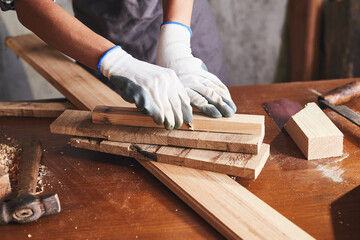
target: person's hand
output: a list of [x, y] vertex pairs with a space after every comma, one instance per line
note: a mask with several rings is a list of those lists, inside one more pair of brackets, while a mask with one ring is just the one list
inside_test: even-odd
[[173, 70], [161, 67], [138, 60], [133, 57], [117, 46], [106, 53], [99, 62], [98, 68], [114, 85], [120, 89], [120, 94], [127, 102], [135, 103], [138, 109], [152, 117], [157, 124], [164, 124], [165, 128], [169, 130], [180, 127], [184, 122], [189, 124], [192, 120], [192, 109], [190, 104], [190, 100], [183, 86]]
[[205, 114], [211, 117], [231, 117], [236, 111], [236, 106], [232, 100], [229, 92], [226, 86], [214, 75], [208, 72], [204, 63], [199, 59], [194, 57], [191, 52], [190, 44], [191, 30], [187, 26], [176, 23], [164, 23], [161, 27], [157, 57], [157, 65], [174, 70], [185, 88], [191, 100], [191, 104]]

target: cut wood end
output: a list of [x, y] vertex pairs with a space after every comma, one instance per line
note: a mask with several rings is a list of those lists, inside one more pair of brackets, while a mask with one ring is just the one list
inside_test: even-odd
[[286, 130], [304, 155], [309, 160], [333, 157], [341, 156], [343, 151], [343, 134], [319, 107], [314, 103], [308, 103], [304, 108], [292, 117], [290, 119], [285, 125]]

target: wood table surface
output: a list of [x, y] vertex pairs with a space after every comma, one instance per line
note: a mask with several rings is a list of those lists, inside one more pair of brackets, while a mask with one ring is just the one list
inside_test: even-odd
[[[0, 117], [0, 134], [16, 139], [20, 143], [24, 143], [33, 135], [41, 141], [44, 149], [42, 161], [48, 172], [43, 179], [45, 186], [44, 193], [58, 193], [63, 208], [60, 214], [42, 218], [36, 222], [24, 225], [8, 225], [0, 226], [0, 239], [178, 239], [219, 239], [223, 237], [133, 159], [69, 147], [69, 136], [54, 135], [49, 132], [49, 125], [54, 119]], [[360, 239], [360, 128], [328, 109], [324, 111], [344, 134], [344, 156], [337, 158], [307, 161], [291, 139], [282, 133], [262, 108], [262, 103], [285, 98], [298, 101], [302, 104], [316, 100], [318, 95], [352, 80], [338, 80], [231, 87], [230, 91], [238, 107], [238, 113], [266, 115], [266, 134], [264, 142], [271, 144], [271, 156], [256, 181], [237, 178], [238, 182], [307, 232], [317, 239]], [[360, 98], [345, 104], [360, 113]]]

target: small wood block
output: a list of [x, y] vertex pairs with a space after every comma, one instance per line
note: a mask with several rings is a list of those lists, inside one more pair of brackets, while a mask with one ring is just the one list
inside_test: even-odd
[[91, 119], [91, 113], [87, 111], [67, 110], [49, 126], [52, 133], [64, 134], [105, 139], [112, 141], [127, 142], [143, 144], [147, 144], [168, 145], [182, 147], [206, 149], [256, 154], [258, 153], [263, 140], [264, 136], [244, 134], [238, 134], [189, 131], [176, 130], [168, 131], [162, 128], [146, 128], [112, 125], [92, 124]]
[[156, 145], [142, 144], [137, 144], [118, 142], [103, 140], [91, 140], [84, 138], [75, 137], [70, 140], [72, 146], [97, 151], [109, 153], [124, 156], [129, 156], [144, 160], [150, 160], [168, 164], [221, 173], [245, 178], [256, 179], [264, 166], [269, 156], [270, 150], [270, 146], [267, 144], [262, 144], [261, 149], [258, 155], [235, 153], [196, 149], [192, 149], [164, 146], [160, 147]]
[[4, 201], [9, 195], [11, 192], [11, 187], [8, 173], [7, 173], [2, 169], [0, 169], [0, 202]]
[[55, 118], [62, 114], [66, 109], [73, 109], [75, 108], [71, 103], [67, 102], [0, 102], [0, 116], [5, 116], [28, 117], [34, 117]]
[[305, 108], [293, 116], [285, 125], [286, 130], [308, 160], [324, 158], [341, 156], [343, 151], [343, 134], [318, 106], [314, 103], [310, 103], [305, 106]]
[[[234, 116], [227, 118], [214, 118], [208, 117], [200, 113], [195, 112], [193, 115], [193, 120], [191, 125], [195, 131], [204, 131], [219, 132], [264, 135], [264, 115], [258, 115], [236, 114]], [[92, 122], [98, 124], [119, 125], [158, 128], [165, 128], [161, 125], [157, 125], [150, 116], [143, 114], [139, 110], [132, 108], [116, 107], [100, 106], [96, 106], [92, 113]], [[185, 130], [192, 130], [184, 123], [180, 129]]]

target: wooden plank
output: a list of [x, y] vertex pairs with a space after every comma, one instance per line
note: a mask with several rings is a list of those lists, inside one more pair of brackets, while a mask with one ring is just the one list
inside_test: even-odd
[[[142, 165], [216, 229], [228, 239], [290, 239], [313, 239], [312, 237], [251, 193], [227, 175], [200, 170], [192, 169], [149, 161], [138, 160]], [[7, 44], [11, 46], [19, 55], [24, 57], [37, 70], [41, 72], [44, 77], [54, 85], [62, 89], [62, 93], [78, 108], [90, 110], [97, 105], [104, 105], [125, 107], [129, 105], [123, 101], [110, 89], [105, 87], [98, 81], [88, 81], [87, 78], [94, 79], [92, 76], [78, 69], [73, 62], [65, 58], [55, 50], [49, 47], [37, 38], [31, 35], [7, 39]], [[83, 86], [81, 81], [73, 82], [77, 79], [86, 80]], [[54, 68], [52, 67], [58, 64], [63, 66]], [[78, 83], [82, 86], [77, 91]], [[29, 37], [32, 42], [28, 42]]]
[[[166, 176], [153, 167], [155, 165], [146, 165], [152, 161], [147, 161], [145, 156], [141, 155], [137, 152], [128, 152], [130, 157], [133, 153], [137, 156], [136, 159], [188, 204], [210, 223], [218, 229], [225, 225], [229, 228], [223, 229], [222, 233], [229, 239], [262, 239], [314, 239], [293, 224], [288, 220], [284, 221], [284, 217], [228, 176], [222, 174], [192, 169], [160, 163], [155, 163], [157, 168], [161, 168], [162, 172], [167, 172]], [[131, 144], [106, 141], [99, 142], [95, 140], [91, 140], [80, 138], [72, 138], [72, 144], [80, 147], [97, 151], [104, 151], [117, 154], [116, 146], [125, 152], [131, 150]], [[150, 147], [142, 146], [149, 155], [154, 155], [157, 148], [147, 145]], [[102, 147], [110, 147], [106, 150]]]
[[11, 187], [10, 183], [9, 174], [2, 169], [0, 167], [0, 202], [4, 201], [9, 195], [11, 192]]
[[306, 81], [319, 79], [319, 67], [320, 47], [321, 31], [322, 9], [324, 0], [303, 0], [299, 1], [295, 0], [290, 0], [288, 9], [289, 23], [289, 33], [290, 55], [290, 77], [291, 81]]
[[[186, 130], [221, 132], [246, 134], [263, 135], [264, 133], [264, 115], [235, 114], [234, 116], [227, 118], [211, 118], [204, 115], [201, 113], [197, 112], [193, 114], [193, 120], [191, 123], [192, 130], [185, 124], [179, 129]], [[122, 125], [129, 126], [147, 127], [156, 128], [163, 128], [163, 125], [157, 125], [150, 116], [143, 114], [139, 110], [119, 107], [105, 106], [99, 106], [101, 105], [95, 107], [92, 113], [92, 122], [98, 124]]]
[[291, 118], [285, 126], [286, 130], [308, 160], [341, 156], [343, 151], [343, 134], [326, 115], [315, 103], [308, 103], [304, 109], [300, 111]]
[[343, 0], [341, 1], [328, 1], [325, 6], [324, 16], [324, 73], [324, 77], [328, 79], [343, 78], [349, 78], [360, 77], [360, 48], [359, 44], [360, 38], [360, 2], [356, 0]]
[[[152, 157], [146, 160], [150, 160], [175, 165], [226, 174], [245, 178], [256, 179], [264, 166], [269, 156], [270, 148], [269, 144], [263, 144], [258, 155], [235, 153], [231, 153], [207, 150], [191, 149], [165, 146], [161, 147], [154, 145], [136, 144], [103, 140], [98, 141], [85, 138], [76, 137], [71, 139], [71, 145], [75, 147], [115, 154], [130, 157], [139, 158], [139, 152], [146, 155], [152, 153]], [[148, 149], [152, 149], [150, 153]]]
[[28, 34], [7, 38], [5, 41], [6, 45], [10, 47], [18, 56], [22, 58], [36, 70], [72, 103], [79, 109], [92, 109], [97, 105], [106, 103], [108, 105], [113, 106], [134, 107], [134, 105], [124, 101], [120, 95], [113, 91], [80, 66], [72, 61], [67, 57], [49, 46], [35, 35], [33, 34]]
[[177, 130], [168, 131], [164, 129], [131, 127], [124, 126], [108, 125], [92, 124], [91, 119], [91, 112], [74, 110], [67, 110], [49, 126], [52, 133], [64, 134], [100, 138], [106, 139], [114, 141], [149, 144], [168, 145], [183, 147], [194, 148], [218, 150], [224, 151], [237, 152], [257, 154], [261, 145], [264, 136], [236, 134], [222, 133], [189, 131]]
[[67, 102], [0, 102], [0, 116], [5, 116], [28, 117], [37, 117], [56, 118], [67, 109], [76, 109], [71, 103]]

